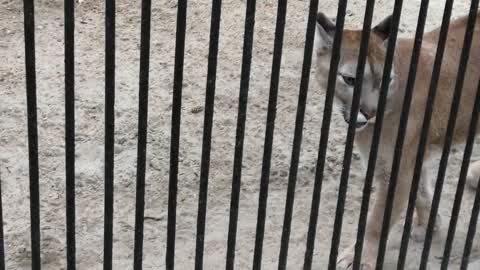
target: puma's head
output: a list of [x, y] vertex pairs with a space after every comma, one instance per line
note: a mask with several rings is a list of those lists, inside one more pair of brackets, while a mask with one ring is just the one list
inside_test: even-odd
[[[370, 123], [374, 123], [376, 114], [386, 52], [386, 44], [390, 33], [391, 17], [388, 17], [372, 29], [369, 42], [369, 46], [362, 86], [362, 92], [360, 100], [360, 110], [358, 115], [356, 124], [357, 130], [363, 129]], [[357, 64], [362, 33], [361, 30], [344, 30], [343, 32], [338, 71], [337, 74], [335, 92], [335, 100], [340, 109], [347, 124], [349, 121], [353, 94], [356, 77]], [[322, 87], [326, 90], [330, 67], [330, 60], [335, 30], [335, 24], [322, 13], [317, 14], [317, 21], [315, 45], [317, 64], [316, 77]], [[395, 72], [392, 68], [388, 97], [396, 86]]]

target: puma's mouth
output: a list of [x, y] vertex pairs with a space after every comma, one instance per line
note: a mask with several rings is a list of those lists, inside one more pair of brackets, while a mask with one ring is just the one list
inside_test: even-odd
[[[361, 130], [367, 126], [368, 122], [361, 122], [357, 121], [355, 124], [355, 128], [358, 130], [356, 131]], [[349, 123], [348, 119], [344, 119], [347, 124], [349, 124]]]
[[[357, 116], [357, 120], [355, 124], [355, 127], [357, 131], [363, 130], [368, 124], [368, 120], [366, 116], [361, 112], [359, 112]], [[349, 118], [349, 116], [345, 113], [343, 114], [344, 118], [344, 121], [348, 124], [350, 123]]]

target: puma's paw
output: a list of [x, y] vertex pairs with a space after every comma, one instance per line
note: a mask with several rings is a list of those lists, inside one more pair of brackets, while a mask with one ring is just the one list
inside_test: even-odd
[[[414, 240], [418, 242], [422, 242], [425, 240], [426, 234], [427, 225], [426, 225], [415, 223], [413, 226], [411, 236]], [[435, 232], [439, 231], [441, 224], [441, 219], [440, 215], [437, 215], [436, 220], [435, 226], [434, 227], [433, 232]]]
[[468, 185], [469, 186], [473, 189], [476, 189], [479, 183], [479, 174], [480, 174], [478, 166], [472, 166], [476, 163], [472, 164], [468, 171], [466, 180]]
[[345, 270], [351, 268], [353, 263], [354, 255], [349, 249], [348, 251], [346, 251], [340, 255], [337, 261], [337, 269]]
[[[337, 263], [337, 269], [342, 270], [349, 270], [353, 269], [353, 267], [354, 253], [353, 248], [349, 248], [340, 255], [338, 260]], [[372, 270], [374, 269], [373, 265], [373, 261], [372, 261], [367, 257], [363, 257], [362, 260], [360, 267], [361, 270]]]
[[426, 226], [425, 226], [421, 224], [413, 224], [411, 235], [412, 240], [413, 239], [417, 242], [422, 242], [425, 240], [426, 232]]

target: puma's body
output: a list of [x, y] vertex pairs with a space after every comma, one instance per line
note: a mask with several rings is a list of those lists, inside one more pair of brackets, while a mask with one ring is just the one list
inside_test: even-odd
[[[452, 22], [450, 26], [437, 89], [435, 104], [430, 127], [429, 138], [430, 144], [443, 146], [445, 134], [453, 96], [464, 38], [467, 18], [463, 17]], [[422, 45], [409, 117], [409, 124], [407, 133], [408, 139], [413, 140], [419, 137], [424, 115], [426, 101], [429, 90], [439, 34], [439, 29], [425, 34]], [[476, 24], [474, 40], [470, 52], [469, 63], [465, 77], [461, 103], [457, 119], [454, 142], [462, 142], [466, 139], [480, 74], [480, 18]], [[385, 121], [390, 124], [398, 121], [401, 110], [410, 64], [410, 59], [413, 47], [413, 39], [398, 39], [394, 63], [399, 83], [396, 100], [395, 113], [386, 114]], [[360, 132], [359, 139], [368, 140], [368, 138]]]
[[[406, 86], [414, 40], [410, 38], [397, 40], [394, 62], [388, 96], [375, 174], [378, 186], [374, 205], [369, 214], [362, 263], [364, 269], [372, 269], [375, 263], [383, 216], [392, 161]], [[416, 76], [401, 164], [391, 221], [392, 225], [399, 221], [400, 215], [407, 203], [413, 174], [418, 143], [420, 137], [439, 35], [439, 29], [424, 34]], [[425, 160], [429, 160], [436, 149], [443, 147], [464, 39], [467, 20], [466, 16], [451, 22], [440, 74], [429, 133]], [[368, 160], [386, 51], [385, 45], [389, 35], [391, 19], [389, 17], [372, 30], [360, 102], [360, 112], [358, 116], [355, 143], [362, 155], [364, 162]], [[455, 128], [454, 143], [464, 142], [467, 136], [480, 75], [480, 19], [478, 15], [476, 23], [473, 42], [466, 71], [461, 101]], [[340, 61], [335, 93], [336, 99], [342, 110], [345, 120], [348, 122], [361, 36], [361, 31], [344, 30]], [[320, 12], [317, 19], [317, 79], [324, 88], [328, 74], [334, 25]], [[437, 176], [428, 177], [423, 169], [416, 207], [417, 219], [413, 233], [420, 238], [428, 221], [433, 189], [429, 181]], [[339, 267], [349, 268], [353, 259], [353, 246], [339, 257]], [[480, 162], [471, 164], [469, 179], [473, 185], [480, 175]]]

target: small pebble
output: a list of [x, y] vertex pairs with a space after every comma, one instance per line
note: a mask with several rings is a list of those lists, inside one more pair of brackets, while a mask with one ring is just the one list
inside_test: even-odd
[[204, 110], [203, 106], [197, 106], [193, 107], [190, 111], [192, 113], [196, 114], [202, 112]]

